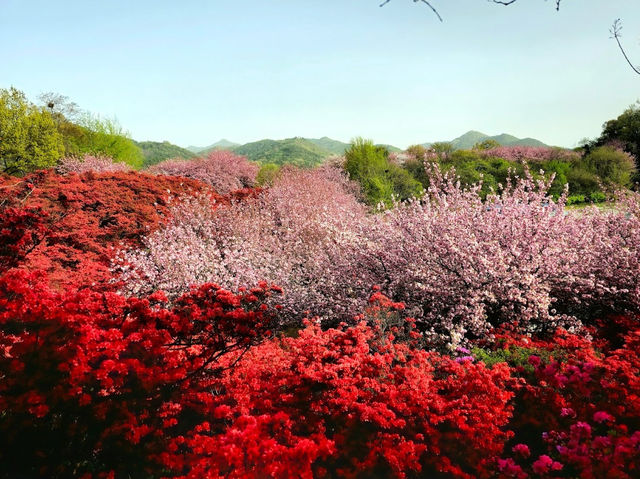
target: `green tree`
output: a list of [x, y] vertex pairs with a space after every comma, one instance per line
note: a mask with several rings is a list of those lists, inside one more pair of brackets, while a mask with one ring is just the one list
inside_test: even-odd
[[256, 176], [256, 185], [261, 187], [268, 186], [272, 186], [275, 180], [280, 172], [281, 167], [279, 165], [272, 163], [267, 163], [262, 165]]
[[[603, 131], [596, 144], [600, 146], [610, 143], [621, 143], [624, 150], [634, 156], [637, 169], [640, 170], [640, 101], [628, 108], [620, 115], [616, 118], [606, 122], [603, 126]], [[640, 179], [636, 173], [635, 180], [639, 181]]]
[[634, 160], [629, 154], [609, 146], [603, 146], [594, 149], [579, 162], [579, 167], [598, 176], [605, 184], [620, 186], [630, 186], [632, 176], [635, 172]]
[[430, 145], [430, 149], [436, 153], [441, 160], [448, 160], [451, 156], [455, 149], [452, 143], [448, 142], [436, 142]]
[[495, 140], [493, 139], [486, 139], [476, 143], [472, 148], [474, 150], [490, 150], [501, 146], [501, 144]]
[[379, 204], [390, 206], [395, 198], [399, 200], [405, 200], [411, 197], [420, 195], [423, 186], [409, 172], [398, 165], [389, 161], [387, 148], [374, 145], [372, 141], [356, 138], [350, 148], [346, 151], [344, 167], [352, 179], [359, 182], [368, 204], [375, 206]]
[[44, 109], [37, 107], [29, 102], [23, 92], [13, 88], [7, 89], [0, 89], [0, 166], [5, 173], [15, 175], [21, 175], [37, 169], [47, 168], [55, 165], [64, 152], [62, 138], [50, 113]]
[[96, 115], [86, 113], [80, 117], [78, 124], [83, 130], [69, 142], [73, 144], [73, 149], [82, 154], [94, 154], [108, 156], [118, 162], [123, 162], [135, 168], [140, 168], [144, 162], [144, 156], [142, 151], [130, 138], [128, 133], [119, 124], [116, 120], [102, 118]]

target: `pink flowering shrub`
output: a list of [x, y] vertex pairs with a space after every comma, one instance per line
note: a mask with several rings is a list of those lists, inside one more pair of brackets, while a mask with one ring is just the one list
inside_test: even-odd
[[545, 162], [553, 160], [568, 162], [580, 159], [580, 154], [570, 150], [558, 148], [523, 146], [502, 146], [485, 150], [478, 150], [477, 153], [486, 158], [501, 158], [509, 161], [518, 162], [526, 161], [534, 163], [537, 162]]
[[325, 317], [350, 318], [367, 300], [370, 287], [376, 281], [354, 266], [354, 254], [364, 248], [365, 225], [368, 220], [365, 208], [352, 193], [354, 186], [338, 169], [328, 167], [311, 170], [288, 168], [283, 170], [272, 187], [255, 197], [214, 210], [207, 198], [193, 198], [175, 206], [172, 213], [173, 219], [163, 228], [147, 236], [141, 249], [123, 252], [119, 267], [129, 295], [163, 289], [172, 298], [187, 291], [191, 285], [211, 281], [233, 290], [264, 280], [280, 284], [286, 292], [280, 302], [288, 316], [303, 319], [306, 310]]
[[410, 314], [415, 315], [427, 335], [436, 341], [447, 338], [455, 345], [465, 336], [478, 337], [497, 324], [516, 321], [527, 330], [553, 330], [557, 325], [578, 326], [578, 321], [613, 311], [636, 310], [640, 308], [640, 219], [621, 202], [618, 210], [605, 212], [595, 208], [578, 213], [567, 214], [564, 209], [564, 198], [555, 203], [547, 194], [551, 181], [535, 181], [530, 177], [521, 178], [482, 201], [478, 193], [479, 185], [466, 190], [461, 188], [455, 177], [433, 169], [430, 189], [424, 200], [401, 204], [376, 218], [370, 238], [373, 248], [369, 254], [379, 262], [375, 275], [384, 292], [395, 300], [404, 302]]
[[210, 185], [220, 194], [227, 194], [232, 191], [254, 186], [259, 168], [257, 164], [249, 161], [246, 157], [237, 155], [228, 151], [212, 151], [204, 158], [199, 158], [188, 160], [173, 159], [164, 161], [150, 167], [148, 171], [154, 174], [162, 175], [187, 177], [201, 181]]
[[496, 325], [516, 321], [528, 331], [552, 331], [559, 325], [576, 328], [584, 320], [613, 312], [640, 309], [640, 218], [632, 212], [635, 196], [619, 204], [619, 209], [606, 211], [594, 209], [568, 214], [564, 210], [564, 198], [555, 203], [548, 195], [549, 181], [520, 178], [483, 200], [479, 194], [480, 185], [464, 190], [452, 175], [433, 170], [430, 189], [425, 199], [401, 204], [386, 212], [370, 215], [348, 191], [350, 183], [334, 168], [307, 171], [289, 169], [273, 186], [254, 199], [212, 211], [207, 201], [195, 199], [173, 208], [173, 222], [144, 239], [144, 248], [120, 255], [126, 292], [137, 293], [164, 290], [172, 297], [186, 292], [191, 284], [212, 281], [233, 289], [263, 280], [282, 285], [285, 292], [283, 317], [300, 320], [306, 312], [336, 321], [350, 321], [367, 299], [370, 286], [376, 284], [393, 300], [405, 303], [408, 315], [415, 316], [428, 341], [455, 346], [464, 339], [478, 337]]
[[66, 157], [61, 159], [55, 170], [60, 174], [65, 174], [74, 173], [81, 174], [87, 172], [101, 173], [110, 172], [125, 172], [132, 171], [131, 167], [125, 163], [115, 161], [111, 158], [104, 156], [85, 155], [83, 158], [75, 157]]

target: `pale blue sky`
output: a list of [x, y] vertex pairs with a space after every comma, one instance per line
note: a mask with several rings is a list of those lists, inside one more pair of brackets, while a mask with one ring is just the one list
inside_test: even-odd
[[345, 141], [357, 135], [403, 147], [413, 143], [455, 138], [469, 129], [534, 137], [550, 144], [573, 146], [582, 138], [598, 136], [603, 122], [613, 117], [640, 98], [640, 78], [625, 64], [607, 30], [616, 17], [624, 20], [623, 39], [631, 56], [640, 65], [640, 0], [563, 0], [560, 12], [556, 12], [552, 1], [522, 0], [507, 8], [482, 0], [433, 0], [445, 20], [441, 24], [426, 6], [407, 0], [395, 0], [379, 9], [380, 0], [182, 0], [74, 1], [0, 0], [0, 87], [16, 86], [34, 100], [39, 92], [55, 91], [68, 96], [83, 108], [107, 116], [115, 116], [136, 140], [166, 140], [182, 145], [207, 145], [223, 137], [239, 143], [267, 138], [328, 136]]

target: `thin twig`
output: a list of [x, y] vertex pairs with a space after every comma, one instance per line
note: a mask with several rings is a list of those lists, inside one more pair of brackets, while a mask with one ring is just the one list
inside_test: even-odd
[[620, 19], [616, 19], [614, 22], [610, 31], [613, 37], [616, 41], [625, 59], [632, 69], [636, 73], [640, 75], [640, 69], [632, 64], [622, 45], [620, 40], [621, 36], [622, 25]]
[[[431, 9], [441, 22], [443, 22], [443, 20], [441, 16], [437, 10], [426, 0], [413, 0], [414, 4], [420, 1], [425, 4]], [[392, 0], [383, 0], [385, 1], [378, 6], [382, 7], [389, 3]]]

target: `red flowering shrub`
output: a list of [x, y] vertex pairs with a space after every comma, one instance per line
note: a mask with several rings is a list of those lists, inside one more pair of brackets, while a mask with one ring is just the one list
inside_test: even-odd
[[[636, 318], [622, 318], [611, 319], [618, 332], [610, 341], [602, 337], [593, 342], [586, 338], [561, 331], [550, 341], [536, 341], [509, 335], [502, 338], [502, 351], [518, 352], [513, 356], [505, 356], [524, 381], [517, 390], [514, 414], [508, 427], [516, 433], [511, 442], [513, 455], [497, 462], [501, 477], [536, 477], [631, 478], [640, 476], [640, 326]], [[622, 345], [616, 346], [620, 329], [623, 337]]]
[[11, 268], [15, 267], [21, 264], [25, 258], [33, 249], [39, 245], [46, 235], [48, 230], [45, 224], [47, 215], [39, 209], [35, 208], [0, 208], [0, 274]]
[[79, 175], [73, 174], [61, 176], [50, 170], [33, 173], [21, 180], [6, 177], [0, 179], [0, 233], [2, 241], [0, 248], [0, 264], [3, 269], [18, 266], [30, 270], [46, 270], [53, 284], [91, 286], [111, 279], [109, 267], [116, 248], [139, 245], [142, 236], [157, 226], [168, 211], [168, 197], [207, 191], [214, 201], [222, 202], [226, 200], [207, 189], [205, 185], [191, 180], [153, 176], [134, 172], [94, 174], [90, 172]]
[[266, 337], [271, 315], [261, 303], [271, 293], [266, 284], [238, 296], [213, 285], [205, 285], [181, 298], [169, 309], [160, 294], [146, 299], [124, 298], [112, 293], [97, 293], [85, 289], [79, 292], [58, 293], [50, 290], [42, 274], [14, 271], [0, 277], [0, 462], [0, 477], [98, 477], [114, 471], [119, 477], [162, 476], [156, 461], [170, 442], [191, 430], [198, 415], [201, 396], [214, 397], [208, 387], [210, 380], [222, 374], [221, 358], [228, 366], [252, 345]]
[[[202, 402], [202, 413], [210, 418], [186, 436], [176, 438], [163, 458], [167, 467], [182, 466], [186, 478], [217, 477], [381, 477], [475, 477], [490, 465], [490, 459], [501, 451], [508, 434], [501, 429], [510, 415], [508, 403], [512, 393], [504, 387], [510, 375], [506, 367], [486, 368], [483, 364], [459, 363], [447, 357], [413, 349], [408, 345], [379, 337], [373, 329], [362, 323], [354, 327], [322, 331], [318, 325], [309, 324], [297, 337], [268, 342], [255, 348], [225, 376], [221, 388], [226, 394]], [[223, 428], [214, 425], [221, 416], [227, 421]]]

